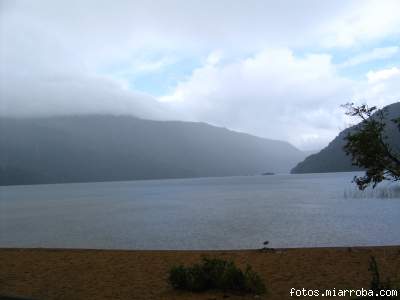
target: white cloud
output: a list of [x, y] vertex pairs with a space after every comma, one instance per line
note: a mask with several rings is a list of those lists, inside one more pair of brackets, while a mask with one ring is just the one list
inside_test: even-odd
[[371, 71], [366, 74], [367, 80], [360, 82], [358, 86], [354, 95], [354, 99], [358, 100], [359, 103], [366, 103], [372, 106], [374, 105], [380, 108], [395, 102], [400, 101], [400, 91], [398, 87], [400, 86], [400, 68], [395, 67], [391, 68]]
[[327, 22], [327, 27], [322, 27], [322, 42], [327, 47], [347, 47], [354, 46], [358, 44], [380, 39], [400, 33], [400, 18], [397, 16], [400, 9], [400, 2], [396, 0], [378, 0], [358, 1], [354, 1], [349, 1], [349, 7], [336, 16], [337, 17]]
[[222, 51], [213, 51], [213, 52], [209, 54], [206, 60], [206, 63], [210, 65], [217, 65], [221, 60], [223, 56]]
[[378, 60], [387, 59], [392, 57], [396, 54], [399, 53], [400, 48], [396, 46], [395, 46], [390, 47], [375, 48], [371, 51], [362, 53], [355, 56], [354, 56], [342, 64], [341, 63], [341, 67], [345, 67], [354, 66], [368, 62]]
[[203, 67], [196, 69], [190, 78], [179, 83], [173, 93], [160, 99], [167, 100], [172, 110], [179, 112], [188, 120], [203, 121], [266, 137], [287, 140], [302, 149], [308, 150], [322, 148], [349, 124], [341, 105], [350, 101], [383, 107], [400, 99], [400, 68], [391, 68], [367, 72], [365, 80], [350, 80], [339, 75], [337, 71], [340, 66], [332, 64], [330, 56], [325, 54], [313, 54], [298, 58], [288, 49], [281, 48], [262, 51], [251, 57], [224, 65], [214, 65], [206, 63]]
[[197, 53], [202, 53], [216, 48], [235, 53], [244, 51], [253, 52], [266, 47], [296, 47], [345, 46], [360, 42], [383, 38], [398, 31], [400, 21], [397, 17], [399, 2], [395, 0], [365, 1], [320, 1], [316, 0], [300, 1], [283, 0], [278, 2], [257, 0], [241, 1], [222, 0], [218, 1], [175, 0], [159, 1], [117, 1], [112, 3], [92, 0], [80, 1], [76, 0], [66, 1], [12, 1], [2, 0], [7, 4], [3, 10], [4, 24], [9, 27], [8, 23], [15, 19], [21, 24], [40, 24], [67, 45], [72, 45], [75, 51], [89, 66], [96, 67], [100, 64], [107, 63], [118, 58], [128, 58], [131, 53], [139, 49], [150, 51], [170, 50]]
[[174, 92], [166, 97], [173, 110], [180, 112], [190, 120], [206, 121], [215, 124], [271, 138], [288, 140], [302, 148], [320, 147], [336, 135], [342, 120], [342, 112], [339, 107], [351, 93], [351, 81], [339, 77], [329, 55], [319, 54], [314, 54], [301, 58], [295, 57], [289, 49], [270, 49], [259, 53], [249, 58], [220, 66], [206, 64], [193, 72], [192, 76], [186, 81], [180, 82]]
[[379, 70], [377, 71], [369, 71], [367, 74], [368, 82], [373, 83], [375, 83], [381, 81], [386, 80], [392, 77], [400, 74], [400, 69], [396, 67], [391, 67], [393, 68]]
[[167, 58], [165, 57], [160, 59], [154, 60], [147, 60], [141, 61], [135, 60], [132, 64], [132, 68], [134, 72], [153, 72], [158, 71], [164, 68], [169, 65], [173, 64], [175, 62], [171, 58]]

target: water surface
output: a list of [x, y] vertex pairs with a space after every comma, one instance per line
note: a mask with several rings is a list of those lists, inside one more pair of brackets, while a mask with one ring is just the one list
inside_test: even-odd
[[134, 249], [227, 249], [260, 248], [264, 240], [269, 240], [272, 247], [383, 245], [400, 244], [400, 198], [395, 197], [384, 199], [367, 196], [357, 197], [351, 182], [354, 173], [333, 173], [327, 174], [285, 175], [187, 179], [65, 184], [0, 187], [0, 247], [44, 247]]

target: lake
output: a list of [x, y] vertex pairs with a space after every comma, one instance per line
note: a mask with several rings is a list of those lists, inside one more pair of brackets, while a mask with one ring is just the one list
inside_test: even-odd
[[264, 241], [269, 240], [271, 247], [358, 246], [365, 245], [387, 245], [400, 244], [400, 199], [395, 193], [387, 195], [383, 187], [379, 193], [368, 191], [364, 193], [357, 192], [351, 181], [355, 173], [258, 176], [160, 180], [18, 186], [0, 186], [0, 247], [52, 247], [75, 248], [142, 249], [236, 249], [261, 248]]

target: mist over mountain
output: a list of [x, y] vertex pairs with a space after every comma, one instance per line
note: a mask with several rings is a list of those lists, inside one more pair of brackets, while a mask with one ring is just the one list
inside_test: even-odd
[[128, 116], [96, 115], [85, 115], [81, 116], [72, 116], [37, 118], [0, 118], [0, 185], [106, 181], [213, 176], [252, 175], [267, 172], [288, 172], [292, 166], [305, 157], [303, 153], [287, 142], [265, 139], [212, 126], [207, 124], [176, 121], [151, 121]]
[[[353, 171], [361, 170], [357, 166], [353, 166], [351, 162], [351, 157], [346, 155], [343, 148], [346, 143], [344, 139], [350, 131], [357, 130], [357, 125], [355, 125], [342, 131], [334, 140], [330, 142], [328, 146], [324, 148], [318, 153], [309, 156], [303, 161], [297, 164], [291, 171], [291, 173], [313, 173], [330, 172]], [[400, 117], [400, 103], [398, 102], [393, 104], [389, 105], [384, 108], [387, 114], [386, 119], [386, 132], [389, 144], [396, 149], [400, 150], [400, 137], [398, 129], [394, 123], [389, 120]]]

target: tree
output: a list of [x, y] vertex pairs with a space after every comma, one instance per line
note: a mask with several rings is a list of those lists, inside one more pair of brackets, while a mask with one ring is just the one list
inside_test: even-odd
[[351, 129], [345, 138], [346, 143], [344, 149], [347, 155], [351, 155], [352, 160], [352, 164], [360, 167], [366, 170], [364, 176], [355, 176], [354, 181], [360, 190], [364, 190], [367, 186], [372, 185], [374, 189], [377, 184], [385, 180], [396, 181], [400, 180], [400, 154], [398, 149], [395, 149], [389, 144], [385, 129], [389, 121], [394, 123], [400, 133], [400, 117], [388, 121], [386, 109], [377, 110], [376, 106], [370, 107], [366, 105], [356, 106], [352, 102], [343, 106], [348, 109], [346, 114], [353, 117], [357, 117], [361, 119], [361, 123], [356, 126], [353, 131]]

